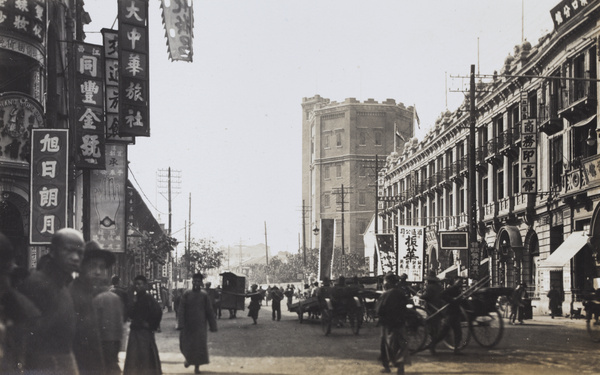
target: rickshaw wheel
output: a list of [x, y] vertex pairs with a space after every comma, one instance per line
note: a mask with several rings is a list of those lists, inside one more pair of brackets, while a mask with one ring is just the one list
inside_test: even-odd
[[595, 342], [600, 342], [600, 321], [597, 314], [588, 313], [586, 319], [586, 327], [592, 341]]
[[475, 316], [470, 322], [470, 329], [476, 342], [481, 346], [487, 348], [492, 348], [500, 342], [503, 334], [503, 321], [500, 311], [496, 310], [481, 316]]
[[428, 336], [425, 318], [426, 318], [426, 313], [422, 308], [421, 310], [425, 315], [415, 308], [411, 309], [407, 309], [406, 312], [404, 327], [404, 334], [408, 344], [408, 349], [413, 354], [425, 348]]
[[321, 325], [323, 332], [326, 336], [330, 334], [331, 333], [332, 315], [331, 311], [327, 309], [323, 309], [321, 312]]
[[[464, 308], [460, 307], [461, 315], [461, 323], [460, 321], [462, 335], [462, 339], [457, 348], [455, 348], [454, 333], [451, 327], [447, 326], [442, 328], [442, 330], [446, 329], [447, 333], [443, 339], [444, 344], [450, 349], [455, 350], [461, 350], [465, 348], [468, 344], [470, 340], [470, 334], [469, 321], [468, 316]], [[443, 325], [449, 325], [445, 317], [444, 320]]]

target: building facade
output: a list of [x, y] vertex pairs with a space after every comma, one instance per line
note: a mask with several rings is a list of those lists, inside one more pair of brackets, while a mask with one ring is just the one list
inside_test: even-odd
[[[383, 195], [397, 197], [397, 202], [382, 202], [383, 209], [378, 217], [381, 233], [393, 233], [396, 225], [419, 225], [427, 227], [427, 247], [430, 261], [429, 268], [441, 273], [451, 268], [467, 276], [468, 261], [477, 259], [492, 285], [512, 287], [524, 281], [532, 299], [534, 312], [546, 313], [548, 309], [547, 293], [552, 285], [564, 292], [563, 314], [581, 308], [581, 295], [600, 287], [599, 220], [600, 185], [597, 116], [600, 1], [579, 2], [563, 1], [550, 11], [556, 26], [553, 31], [539, 39], [535, 47], [526, 41], [516, 46], [498, 73], [479, 79], [476, 85], [475, 117], [476, 131], [472, 140], [469, 136], [470, 103], [466, 100], [456, 111], [444, 113], [421, 142], [409, 142], [401, 153], [390, 158], [382, 177]], [[440, 250], [439, 233], [443, 231], [468, 231], [469, 196], [476, 200], [479, 251], [473, 257], [464, 250]], [[475, 170], [469, 169], [468, 154], [470, 142], [476, 142]], [[469, 178], [476, 180], [476, 192], [469, 191]]]
[[[362, 236], [375, 211], [376, 200], [375, 179], [376, 157], [382, 167], [384, 157], [413, 136], [414, 107], [406, 107], [390, 98], [380, 104], [372, 99], [362, 102], [352, 98], [339, 103], [317, 96], [302, 100], [303, 117], [302, 122], [302, 188], [303, 206], [307, 206], [304, 225], [308, 230], [305, 234], [306, 246], [316, 248], [319, 243], [319, 236], [312, 233], [313, 228], [318, 227], [321, 219], [335, 219], [335, 236], [334, 247], [341, 249], [343, 240], [345, 253], [363, 254], [364, 248]], [[399, 136], [394, 136], [395, 128]]]

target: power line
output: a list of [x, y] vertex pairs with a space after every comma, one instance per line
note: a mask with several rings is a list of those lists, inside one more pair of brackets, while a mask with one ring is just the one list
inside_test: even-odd
[[148, 204], [156, 211], [160, 214], [164, 214], [166, 213], [162, 212], [151, 203], [151, 202], [141, 187], [141, 186], [134, 175], [132, 170], [128, 165], [128, 169], [135, 182], [136, 183], [138, 188], [137, 190], [142, 193]]

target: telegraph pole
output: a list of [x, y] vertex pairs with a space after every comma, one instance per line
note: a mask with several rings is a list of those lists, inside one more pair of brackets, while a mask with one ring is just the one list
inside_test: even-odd
[[341, 263], [342, 273], [344, 270], [345, 250], [344, 227], [344, 207], [346, 202], [345, 201], [346, 195], [350, 193], [344, 190], [344, 185], [342, 184], [340, 189], [335, 189], [332, 193], [336, 195], [340, 195], [340, 199], [339, 203], [341, 204], [341, 247], [342, 245], [341, 254]]
[[[180, 191], [181, 177], [181, 171], [171, 169], [169, 166], [168, 169], [159, 169], [157, 172], [157, 191], [167, 199], [168, 205], [168, 220], [167, 235], [170, 237], [172, 233], [172, 202], [173, 194], [178, 195]], [[176, 280], [174, 271], [172, 277], [168, 280], [174, 279]], [[171, 263], [171, 264], [173, 268], [173, 263]]]
[[[475, 269], [478, 269], [478, 264], [476, 268], [470, 264], [471, 260], [471, 252], [479, 251], [477, 239], [477, 211], [476, 190], [475, 135], [476, 112], [475, 107], [475, 65], [471, 65], [470, 70], [470, 88], [469, 95], [470, 99], [469, 120], [469, 159], [468, 157], [469, 167], [468, 177], [469, 183], [468, 200], [470, 209], [469, 214], [469, 242], [470, 244], [467, 256], [467, 264], [469, 268], [469, 275], [473, 278], [478, 278]], [[476, 259], [480, 259], [477, 255]]]
[[307, 211], [308, 206], [305, 205], [305, 200], [303, 200], [302, 203], [302, 240], [303, 260], [303, 266], [306, 267], [306, 221], [305, 223]]

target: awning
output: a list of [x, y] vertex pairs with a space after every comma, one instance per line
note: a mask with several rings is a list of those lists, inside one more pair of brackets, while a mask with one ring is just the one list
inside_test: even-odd
[[572, 125], [572, 127], [580, 127], [588, 125], [590, 122], [596, 118], [596, 114], [595, 114], [590, 117], [580, 121], [575, 124]]
[[447, 277], [452, 276], [457, 276], [458, 272], [457, 270], [458, 266], [456, 264], [449, 267], [445, 270], [438, 274], [437, 277], [441, 280]]
[[561, 270], [587, 243], [588, 239], [588, 235], [586, 231], [576, 231], [571, 234], [551, 255], [540, 263], [539, 268]]

